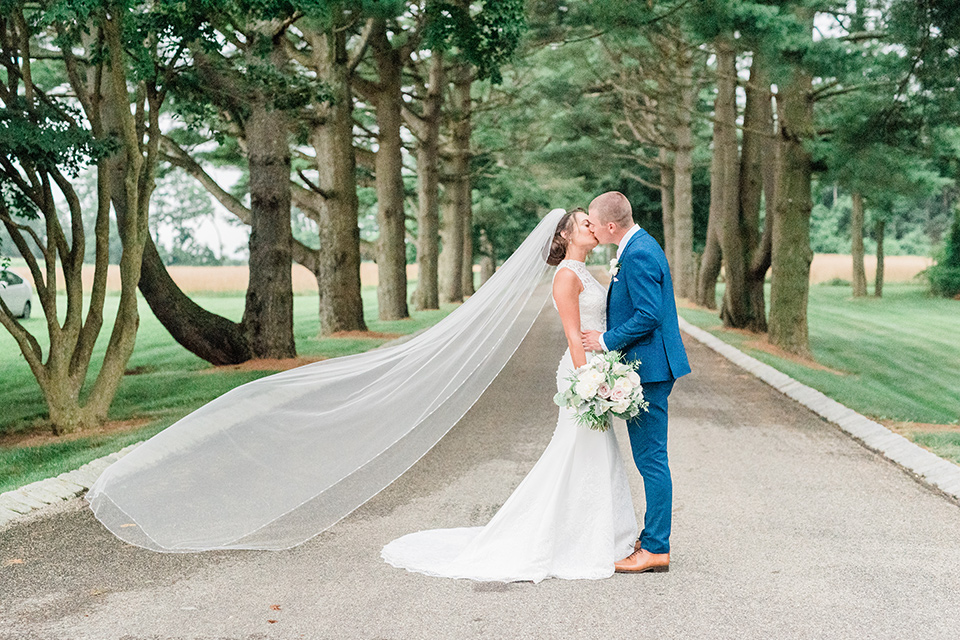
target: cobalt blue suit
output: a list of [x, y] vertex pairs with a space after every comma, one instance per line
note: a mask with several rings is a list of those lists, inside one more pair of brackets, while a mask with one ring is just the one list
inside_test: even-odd
[[627, 423], [633, 456], [644, 483], [646, 506], [643, 529], [640, 535], [641, 548], [653, 553], [668, 553], [672, 510], [672, 484], [667, 453], [668, 397], [676, 379], [691, 371], [679, 330], [673, 287], [668, 263], [660, 245], [645, 231], [641, 229], [631, 237], [621, 253], [619, 271], [609, 285], [607, 300], [607, 331], [601, 336], [607, 349], [620, 351], [627, 361], [641, 360], [638, 370], [649, 409]]

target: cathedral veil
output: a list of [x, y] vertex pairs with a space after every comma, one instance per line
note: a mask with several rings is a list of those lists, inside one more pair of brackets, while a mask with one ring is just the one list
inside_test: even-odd
[[547, 254], [563, 209], [552, 210], [497, 272], [460, 307], [430, 329], [405, 342], [360, 354], [318, 362], [249, 382], [213, 400], [139, 446], [108, 468], [86, 495], [95, 516], [116, 536], [134, 545], [161, 552], [194, 552], [219, 549], [286, 549], [302, 543], [336, 523], [386, 487], [430, 450], [477, 400], [514, 353], [549, 298]]

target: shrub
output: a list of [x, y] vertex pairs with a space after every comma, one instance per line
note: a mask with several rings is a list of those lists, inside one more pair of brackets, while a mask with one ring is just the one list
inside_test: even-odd
[[849, 280], [838, 277], [836, 277], [829, 280], [820, 283], [821, 286], [842, 286], [847, 287], [851, 286], [851, 281]]
[[954, 213], [953, 221], [945, 245], [941, 251], [936, 264], [925, 271], [930, 284], [931, 292], [935, 295], [950, 297], [960, 296], [960, 207]]

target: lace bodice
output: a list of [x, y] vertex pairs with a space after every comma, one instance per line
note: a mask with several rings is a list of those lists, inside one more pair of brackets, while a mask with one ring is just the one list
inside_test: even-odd
[[[567, 268], [575, 272], [583, 285], [583, 290], [580, 294], [579, 299], [581, 330], [596, 330], [602, 332], [606, 330], [606, 288], [597, 281], [589, 272], [583, 262], [571, 260], [562, 260], [557, 268], [557, 272], [563, 268]], [[556, 309], [556, 300], [554, 304]]]

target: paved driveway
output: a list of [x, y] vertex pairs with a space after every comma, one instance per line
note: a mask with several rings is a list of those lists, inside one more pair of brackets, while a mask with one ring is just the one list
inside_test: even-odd
[[[552, 434], [556, 411], [551, 401], [555, 366], [563, 349], [561, 329], [549, 306], [503, 374], [448, 436], [401, 479], [342, 522], [302, 546], [285, 552], [221, 552], [166, 556], [123, 545], [102, 528], [77, 499], [0, 534], [0, 638], [12, 640], [218, 638], [667, 638], [676, 639], [865, 638], [930, 639], [960, 637], [960, 507], [796, 404], [688, 338], [693, 373], [679, 382], [672, 397], [670, 450], [675, 485], [673, 563], [669, 574], [617, 575], [606, 580], [505, 584], [435, 579], [392, 568], [379, 560], [379, 549], [389, 540], [417, 529], [482, 524], [491, 517], [536, 460]], [[642, 510], [641, 480], [634, 470], [631, 481], [638, 510]]]

